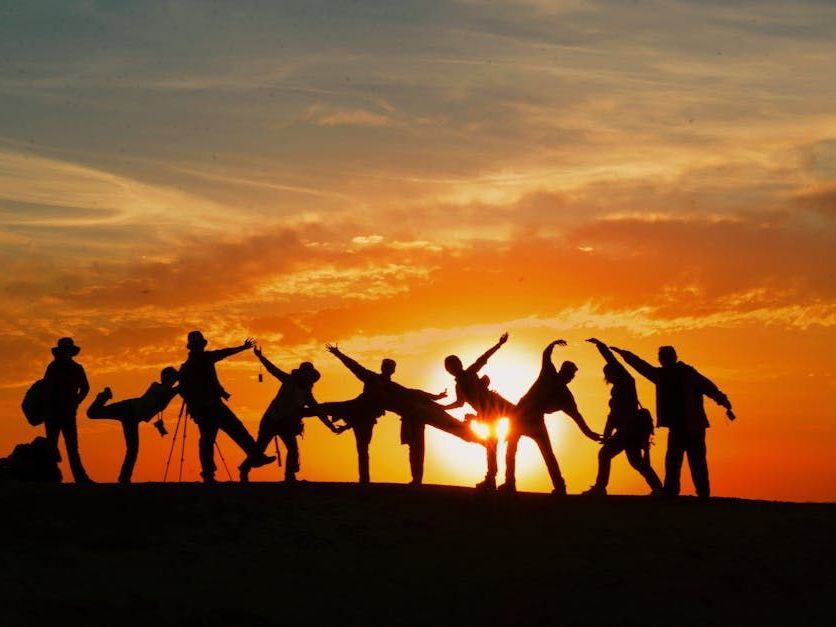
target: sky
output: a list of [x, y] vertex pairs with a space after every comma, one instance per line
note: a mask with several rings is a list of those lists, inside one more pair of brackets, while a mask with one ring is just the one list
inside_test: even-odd
[[[108, 384], [118, 399], [140, 394], [164, 366], [183, 362], [187, 331], [201, 328], [214, 348], [257, 336], [267, 356], [284, 369], [311, 359], [324, 375], [314, 392], [322, 401], [352, 398], [361, 387], [323, 348], [330, 341], [373, 369], [384, 356], [398, 360], [398, 382], [435, 391], [453, 387], [441, 364], [450, 352], [472, 360], [507, 330], [512, 338], [487, 368], [496, 389], [516, 401], [536, 376], [542, 347], [556, 337], [569, 341], [555, 359], [571, 359], [581, 367], [572, 390], [592, 428], [603, 429], [608, 396], [597, 351], [582, 341], [592, 335], [653, 360], [658, 345], [669, 344], [730, 396], [739, 419], [731, 425], [709, 400], [709, 461], [716, 495], [793, 500], [836, 500], [836, 109], [836, 3], [831, 1], [764, 2], [544, 1], [162, 2], [0, 1], [0, 418], [0, 455], [38, 433], [24, 422], [18, 405], [26, 388], [43, 373], [56, 338], [74, 336], [95, 392]], [[346, 482], [356, 477], [352, 434], [333, 436], [314, 420], [307, 425], [300, 478]], [[232, 407], [253, 433], [278, 384], [268, 376], [258, 384], [258, 363], [244, 353], [219, 367]], [[471, 486], [485, 473], [481, 449], [434, 432], [428, 436], [427, 481]], [[547, 421], [571, 493], [594, 481], [597, 449], [560, 413]], [[92, 477], [114, 481], [124, 452], [119, 424], [79, 417], [81, 452]], [[407, 481], [407, 449], [399, 444], [397, 416], [381, 418], [372, 446], [372, 478], [381, 481]], [[144, 428], [136, 480], [161, 480], [170, 441]], [[549, 479], [533, 447], [521, 448], [520, 488], [546, 491]], [[647, 488], [622, 458], [615, 461], [610, 491], [642, 494]], [[184, 478], [197, 480], [196, 433], [189, 432]], [[658, 433], [653, 464], [661, 473], [665, 434]], [[242, 457], [224, 436], [220, 441], [230, 466]], [[276, 466], [253, 472], [253, 479], [277, 480]], [[652, 407], [654, 390], [642, 379], [639, 396]], [[178, 401], [166, 413], [173, 427]]]

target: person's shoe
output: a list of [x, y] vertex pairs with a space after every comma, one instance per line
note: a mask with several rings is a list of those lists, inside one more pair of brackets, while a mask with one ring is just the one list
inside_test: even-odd
[[515, 494], [517, 491], [516, 484], [513, 482], [506, 482], [498, 487], [497, 490], [499, 493], [506, 494]]
[[565, 496], [567, 495], [567, 491], [565, 483], [562, 483], [555, 487], [552, 492], [552, 495], [557, 496]]
[[587, 496], [606, 496], [607, 494], [606, 488], [597, 485], [593, 485], [587, 490], [581, 493], [582, 495]]
[[418, 487], [422, 486], [422, 481], [414, 479], [412, 479], [407, 485], [411, 487]]
[[202, 475], [202, 480], [203, 484], [208, 485], [212, 485], [217, 483], [216, 479], [215, 479], [214, 475]]
[[494, 491], [497, 489], [496, 482], [495, 478], [491, 477], [486, 477], [484, 480], [476, 484], [475, 489], [483, 491]]
[[247, 462], [251, 468], [258, 468], [270, 464], [276, 460], [276, 455], [267, 455], [261, 452], [260, 454], [247, 458]]
[[248, 468], [242, 464], [239, 468], [239, 479], [240, 483], [249, 483], [249, 468]]
[[652, 489], [650, 493], [647, 495], [651, 498], [658, 499], [662, 499], [666, 497], [666, 493], [663, 489], [659, 488], [660, 489]]

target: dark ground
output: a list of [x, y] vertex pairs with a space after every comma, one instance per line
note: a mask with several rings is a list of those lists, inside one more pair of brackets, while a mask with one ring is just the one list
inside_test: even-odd
[[720, 625], [794, 625], [835, 624], [836, 505], [778, 503], [731, 500], [659, 502], [633, 496], [593, 500], [526, 494], [513, 498], [480, 495], [466, 489], [434, 487], [417, 490], [389, 485], [305, 484], [289, 488], [274, 484], [224, 485], [208, 488], [200, 485], [48, 486], [0, 484], [2, 551], [0, 562], [0, 623], [4, 625], [412, 625]]

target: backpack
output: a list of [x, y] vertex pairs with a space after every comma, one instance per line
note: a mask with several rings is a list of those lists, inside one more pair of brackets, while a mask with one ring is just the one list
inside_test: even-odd
[[41, 378], [31, 385], [25, 394], [21, 406], [22, 410], [28, 423], [33, 426], [38, 426], [44, 423], [44, 415], [43, 390], [44, 382]]
[[639, 404], [635, 419], [636, 425], [637, 440], [641, 442], [642, 449], [649, 460], [650, 448], [653, 443], [653, 436], [655, 432], [653, 417], [650, 410]]

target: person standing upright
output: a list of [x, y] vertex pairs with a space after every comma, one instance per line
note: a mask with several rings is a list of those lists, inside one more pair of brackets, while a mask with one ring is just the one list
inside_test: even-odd
[[679, 496], [681, 471], [684, 456], [687, 455], [692, 478], [698, 497], [705, 498], [710, 497], [710, 487], [706, 445], [706, 430], [709, 426], [702, 397], [707, 396], [726, 409], [729, 419], [735, 419], [730, 400], [715, 384], [691, 366], [680, 361], [673, 346], [661, 346], [658, 351], [659, 366], [654, 366], [627, 350], [611, 347], [630, 366], [656, 385], [656, 406], [658, 426], [669, 428], [665, 465], [664, 493], [669, 496]]
[[54, 359], [48, 366], [43, 377], [43, 396], [44, 418], [47, 439], [57, 450], [59, 435], [63, 434], [65, 447], [70, 468], [75, 482], [80, 484], [85, 483], [92, 483], [83, 466], [79, 451], [76, 419], [78, 407], [88, 394], [90, 387], [83, 367], [73, 359], [80, 353], [80, 347], [76, 346], [72, 338], [66, 337], [58, 339], [56, 346], [51, 349]]
[[215, 363], [251, 348], [256, 344], [252, 338], [247, 338], [241, 346], [206, 351], [208, 342], [200, 331], [193, 331], [188, 334], [186, 347], [189, 351], [188, 358], [181, 366], [179, 373], [180, 393], [187, 405], [189, 413], [197, 425], [200, 433], [199, 442], [199, 454], [201, 466], [201, 477], [205, 483], [214, 483], [216, 467], [214, 460], [214, 452], [218, 430], [223, 430], [247, 455], [247, 461], [250, 468], [259, 467], [275, 461], [275, 456], [268, 456], [260, 452], [254, 439], [240, 420], [224, 402], [230, 397], [218, 379]]

